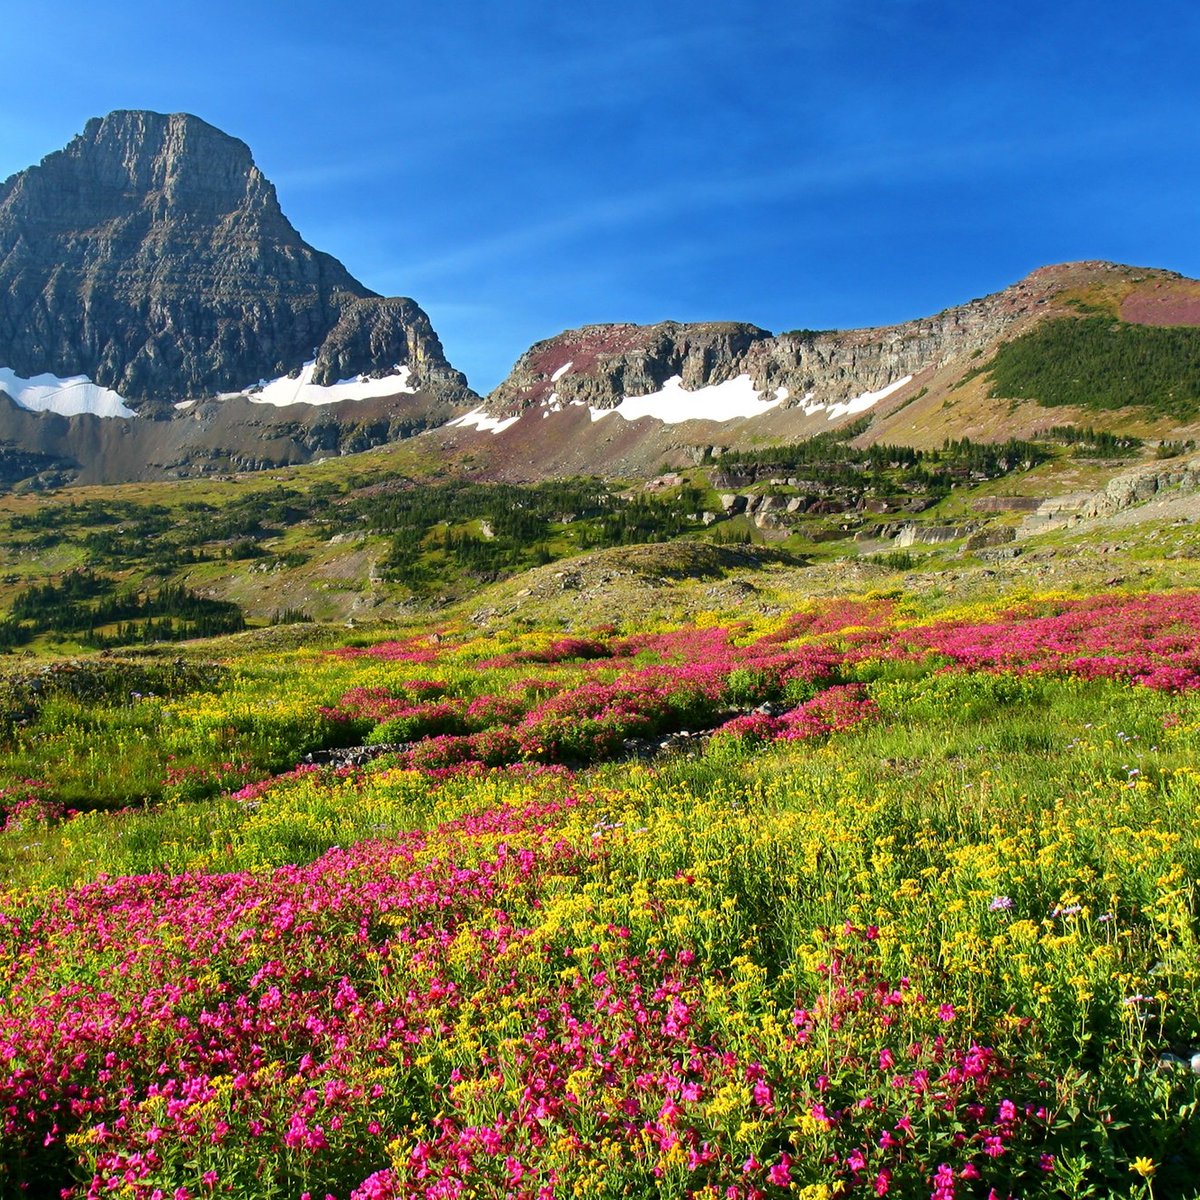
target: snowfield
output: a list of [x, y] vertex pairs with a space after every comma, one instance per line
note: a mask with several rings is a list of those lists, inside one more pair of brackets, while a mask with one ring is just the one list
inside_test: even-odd
[[681, 376], [668, 378], [659, 392], [637, 397], [625, 396], [619, 405], [611, 409], [590, 408], [592, 421], [596, 422], [614, 412], [630, 422], [649, 416], [670, 425], [690, 420], [723, 421], [758, 416], [779, 405], [788, 394], [786, 389], [777, 389], [769, 399], [763, 399], [749, 374], [742, 374], [730, 380], [689, 391], [683, 389]]
[[[94, 383], [86, 376], [62, 378], [46, 373], [25, 380], [9, 368], [0, 368], [0, 387], [19, 407], [38, 412], [50, 412], [65, 416], [89, 414], [105, 418], [129, 418], [137, 415], [117, 392]], [[244, 398], [253, 402], [281, 407], [295, 404], [322, 405], [416, 393], [417, 389], [410, 384], [410, 368], [397, 365], [393, 374], [379, 378], [357, 377], [338, 381], [326, 387], [312, 383], [315, 360], [305, 364], [299, 376], [277, 378], [237, 392], [221, 394], [220, 399]], [[196, 401], [181, 401], [173, 407], [186, 412]]]
[[358, 401], [415, 393], [417, 389], [409, 384], [410, 370], [408, 366], [395, 366], [393, 374], [379, 378], [357, 377], [338, 381], [326, 387], [312, 383], [316, 360], [305, 363], [298, 377], [284, 376], [235, 393], [226, 393], [220, 398], [227, 399], [241, 396], [253, 402], [281, 407], [298, 404], [318, 406], [350, 401]]
[[497, 418], [489, 416], [481, 406], [460, 417], [447, 422], [446, 427], [460, 427], [464, 428], [472, 426], [482, 432], [489, 431], [495, 434], [499, 434], [520, 420], [521, 414], [506, 418]]
[[877, 391], [864, 393], [848, 401], [840, 402], [827, 406], [820, 404], [805, 409], [806, 415], [827, 408], [828, 420], [834, 420], [845, 415], [861, 413], [869, 409], [881, 400], [891, 395], [910, 382], [913, 377], [911, 373]]
[[50, 412], [67, 417], [88, 414], [104, 418], [129, 418], [137, 415], [117, 392], [94, 383], [87, 376], [61, 378], [48, 373], [39, 374], [27, 379], [16, 375], [10, 368], [0, 368], [0, 387], [19, 407], [36, 412]]
[[[630, 422], [649, 417], [666, 424], [676, 424], [692, 420], [719, 422], [760, 416], [779, 406], [791, 394], [785, 386], [763, 396], [750, 375], [742, 374], [730, 380], [691, 391], [684, 389], [680, 375], [667, 379], [659, 392], [641, 396], [625, 396], [613, 409], [588, 406], [591, 421], [595, 423], [614, 413]], [[830, 404], [814, 401], [811, 391], [801, 399], [801, 411], [807, 416], [826, 411], [829, 420], [866, 411], [910, 382], [913, 376], [908, 375], [877, 391], [864, 393], [851, 399]], [[518, 422], [524, 414], [502, 417], [490, 416], [482, 406], [449, 422], [446, 427], [474, 428], [482, 432], [501, 433]], [[540, 404], [542, 420], [564, 409], [562, 398], [554, 391]], [[568, 363], [556, 371], [552, 378], [557, 380], [572, 365]], [[584, 401], [570, 400], [570, 406], [583, 406]]]

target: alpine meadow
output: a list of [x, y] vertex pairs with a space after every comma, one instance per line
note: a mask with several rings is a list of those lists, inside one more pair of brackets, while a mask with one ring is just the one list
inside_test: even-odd
[[[1200, 280], [1092, 257], [1038, 268], [1000, 290], [898, 324], [776, 332], [736, 319], [584, 322], [533, 343], [494, 389], [475, 392], [415, 299], [380, 295], [300, 237], [246, 144], [189, 113], [117, 109], [0, 186], [0, 1200], [1185, 1200], [1200, 1194]], [[290, 175], [296, 195], [325, 185], [321, 163]], [[658, 210], [635, 196], [598, 225]], [[527, 244], [511, 231], [463, 255]]]

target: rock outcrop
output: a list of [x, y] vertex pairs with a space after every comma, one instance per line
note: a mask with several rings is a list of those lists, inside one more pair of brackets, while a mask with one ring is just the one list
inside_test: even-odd
[[752, 348], [772, 338], [769, 332], [752, 325], [732, 322], [689, 324], [666, 322], [651, 326], [627, 324], [594, 325], [568, 331], [534, 345], [518, 360], [508, 378], [487, 397], [487, 410], [492, 413], [512, 414], [555, 395], [563, 404], [585, 404], [599, 409], [615, 407], [625, 395], [645, 395], [659, 390], [668, 378], [680, 375], [684, 389], [693, 390], [736, 377]]
[[1122, 474], [1111, 480], [1102, 491], [1091, 497], [1081, 510], [1080, 515], [1087, 518], [1108, 516], [1145, 502], [1174, 488], [1183, 493], [1193, 493], [1200, 488], [1200, 459], [1185, 462], [1161, 465]]
[[828, 408], [888, 387], [903, 378], [933, 371], [960, 360], [967, 371], [972, 359], [993, 348], [999, 338], [1015, 336], [1048, 312], [1059, 311], [1056, 303], [1069, 289], [1100, 285], [1121, 293], [1141, 282], [1152, 291], [1131, 293], [1124, 306], [1134, 315], [1133, 297], [1173, 297], [1177, 309], [1186, 301], [1200, 309], [1196, 283], [1166, 271], [1136, 269], [1105, 262], [1080, 262], [1041, 268], [1002, 291], [952, 307], [934, 315], [891, 326], [837, 331], [800, 330], [774, 334], [749, 324], [665, 322], [646, 326], [623, 324], [585, 326], [536, 344], [518, 360], [508, 378], [486, 398], [486, 410], [494, 416], [511, 415], [554, 398], [559, 404], [581, 403], [600, 410], [619, 406], [623, 397], [653, 394], [675, 375], [689, 392], [747, 374], [763, 397], [787, 391], [781, 409], [818, 405]]
[[519, 359], [509, 377], [486, 398], [488, 413], [508, 415], [556, 396], [559, 403], [584, 403], [596, 409], [615, 408], [624, 396], [652, 394], [676, 375], [689, 392], [748, 374], [763, 395], [786, 389], [785, 409], [813, 402], [831, 405], [887, 387], [897, 380], [981, 350], [1023, 317], [1030, 316], [1063, 286], [1059, 277], [1034, 274], [1002, 292], [943, 311], [937, 315], [889, 327], [844, 331], [795, 331], [774, 335], [751, 324], [723, 323], [585, 326], [536, 344]]
[[145, 415], [168, 415], [170, 402], [240, 390], [264, 378], [288, 375], [315, 358], [314, 382], [322, 385], [360, 374], [380, 376], [408, 366], [408, 384], [443, 400], [472, 400], [464, 377], [450, 366], [426, 315], [411, 299], [382, 299], [353, 278], [339, 262], [305, 243], [281, 211], [274, 187], [256, 166], [247, 145], [191, 115], [120, 111], [92, 120], [68, 146], [0, 184], [0, 364], [27, 378], [45, 372], [61, 377], [84, 375], [125, 397]]
[[1074, 527], [1088, 521], [1113, 517], [1155, 499], [1171, 496], [1192, 497], [1200, 490], [1200, 457], [1147, 465], [1117, 474], [1099, 491], [1051, 498], [1042, 502], [1035, 511], [1024, 518], [1018, 530], [1018, 536], [1028, 536], [1053, 529]]

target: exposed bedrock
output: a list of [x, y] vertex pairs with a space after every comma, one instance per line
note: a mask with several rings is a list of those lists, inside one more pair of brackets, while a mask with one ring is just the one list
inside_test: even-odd
[[68, 146], [0, 184], [0, 363], [26, 378], [44, 372], [63, 377], [83, 374], [141, 405], [145, 415], [166, 415], [168, 402], [238, 390], [260, 380], [290, 373], [316, 358], [315, 382], [323, 385], [358, 374], [382, 375], [407, 365], [410, 383], [444, 398], [467, 398], [466, 379], [449, 365], [426, 315], [412, 299], [383, 299], [359, 283], [338, 261], [306, 244], [281, 211], [274, 187], [256, 166], [247, 145], [191, 115], [120, 111], [92, 120]]

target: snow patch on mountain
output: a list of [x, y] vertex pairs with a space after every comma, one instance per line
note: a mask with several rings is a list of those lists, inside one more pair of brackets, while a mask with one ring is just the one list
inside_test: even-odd
[[19, 407], [36, 412], [49, 412], [68, 417], [87, 414], [105, 418], [125, 418], [137, 416], [135, 412], [128, 407], [124, 398], [114, 391], [94, 383], [86, 376], [61, 378], [47, 373], [39, 374], [27, 379], [16, 375], [10, 368], [0, 368], [0, 387]]
[[481, 432], [489, 431], [495, 434], [499, 434], [520, 420], [520, 414], [506, 418], [498, 418], [488, 415], [481, 406], [462, 416], [447, 422], [446, 427], [455, 427], [464, 428], [472, 426]]
[[409, 383], [410, 371], [408, 366], [395, 366], [393, 374], [376, 378], [361, 376], [339, 381], [324, 387], [312, 382], [316, 364], [314, 360], [305, 363], [298, 377], [285, 376], [268, 381], [262, 381], [256, 386], [237, 393], [226, 393], [221, 398], [228, 399], [240, 396], [253, 402], [281, 407], [298, 404], [317, 406], [415, 393], [417, 389]]
[[910, 382], [914, 376], [909, 374], [877, 391], [864, 393], [847, 401], [835, 403], [830, 405], [819, 404], [804, 408], [807, 416], [827, 408], [827, 420], [834, 420], [846, 415], [857, 414], [868, 410], [881, 400], [891, 395]]
[[779, 405], [788, 394], [785, 388], [776, 389], [767, 400], [763, 398], [750, 375], [743, 374], [724, 382], [708, 385], [692, 391], [684, 390], [680, 375], [668, 378], [659, 392], [637, 397], [625, 396], [616, 407], [609, 409], [590, 408], [592, 421], [596, 422], [614, 412], [630, 422], [649, 416], [669, 425], [692, 420], [719, 422], [759, 416]]
[[569, 371], [573, 364], [573, 361], [568, 361], [555, 370], [551, 376], [551, 382], [557, 382]]
[[[640, 396], [626, 396], [613, 408], [597, 408], [577, 399], [565, 402], [570, 406], [587, 406], [593, 424], [615, 412], [630, 422], [649, 417], [668, 425], [694, 420], [721, 422], [760, 416], [780, 406], [791, 394], [787, 386], [761, 391], [748, 373], [691, 391], [684, 389], [681, 375], [668, 378], [659, 392]], [[911, 381], [912, 375], [908, 375], [875, 392], [867, 392], [848, 400], [830, 404], [814, 401], [810, 391], [798, 400], [798, 405], [807, 417], [825, 411], [830, 421], [846, 415], [864, 412]], [[481, 406], [464, 415], [447, 422], [446, 428], [473, 428], [481, 432], [502, 433], [522, 419], [523, 413], [507, 416], [492, 416]], [[564, 410], [564, 403], [557, 391], [552, 391], [539, 405], [542, 420]], [[558, 379], [570, 366], [570, 362], [555, 372], [553, 378]]]

